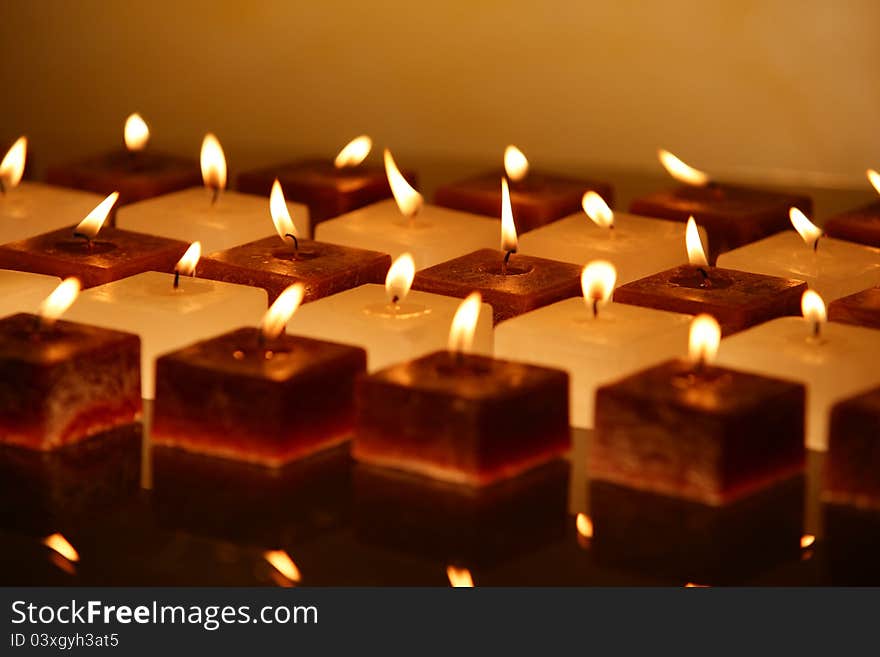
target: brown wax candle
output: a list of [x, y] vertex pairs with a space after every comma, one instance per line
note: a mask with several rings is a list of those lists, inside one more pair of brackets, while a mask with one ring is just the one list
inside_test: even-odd
[[0, 443], [38, 450], [50, 450], [82, 440], [115, 427], [137, 421], [141, 412], [140, 374], [140, 341], [136, 335], [65, 321], [58, 321], [52, 327], [39, 328], [39, 317], [23, 313], [0, 319]]
[[152, 435], [155, 444], [181, 448], [189, 451], [276, 467], [340, 443], [350, 438], [353, 422], [353, 393], [355, 376], [366, 370], [366, 355], [363, 349], [283, 334], [263, 343], [259, 329], [242, 328], [165, 355], [157, 360], [155, 405]]
[[570, 297], [579, 296], [581, 292], [581, 268], [573, 264], [536, 257], [513, 254], [510, 258], [505, 273], [503, 267], [505, 253], [490, 249], [483, 249], [417, 272], [412, 287], [417, 290], [454, 297], [464, 298], [474, 291], [480, 292], [484, 301], [492, 306], [494, 324], [510, 318]]
[[714, 183], [703, 186], [683, 186], [675, 189], [659, 191], [633, 200], [629, 207], [630, 213], [684, 222], [693, 215], [698, 223], [708, 234], [709, 262], [713, 264], [719, 254], [790, 228], [789, 209], [794, 206], [808, 215], [812, 213], [812, 200], [806, 196]]
[[202, 278], [263, 288], [267, 291], [270, 304], [286, 288], [297, 281], [305, 285], [304, 303], [369, 283], [383, 283], [391, 262], [390, 256], [382, 253], [304, 239], [300, 239], [297, 251], [276, 237], [269, 237], [212, 254], [199, 262], [198, 275]]
[[839, 402], [831, 410], [829, 448], [826, 460], [824, 490], [824, 496], [828, 501], [876, 510], [880, 510], [880, 388], [875, 388], [855, 397]]
[[839, 322], [880, 329], [880, 288], [870, 288], [860, 292], [834, 300], [829, 306], [828, 313], [829, 320]]
[[672, 360], [597, 389], [595, 431], [591, 449], [591, 476], [597, 479], [711, 505], [725, 504], [801, 471], [804, 460], [804, 419], [805, 389], [803, 385], [714, 366], [698, 366], [681, 360]]
[[801, 281], [713, 267], [702, 267], [695, 265], [684, 265], [623, 285], [614, 291], [613, 300], [617, 302], [686, 314], [709, 313], [721, 324], [723, 335], [728, 335], [778, 317], [801, 314], [801, 298], [808, 285]]
[[75, 276], [80, 279], [83, 288], [97, 286], [150, 270], [171, 273], [188, 246], [185, 242], [105, 226], [93, 241], [74, 236], [75, 227], [64, 228], [0, 246], [0, 268], [62, 277]]
[[437, 479], [474, 486], [481, 486], [512, 477], [564, 454], [570, 446], [568, 415], [568, 375], [562, 371], [468, 354], [454, 354], [443, 351], [387, 368], [359, 380], [356, 391], [357, 416], [353, 454], [357, 460], [373, 465], [412, 472]]
[[[576, 179], [531, 171], [522, 181], [510, 181], [510, 198], [517, 233], [522, 234], [567, 216], [581, 211], [581, 204], [584, 193], [591, 190], [599, 194], [611, 206], [613, 201], [613, 188], [609, 183], [585, 179]], [[440, 206], [500, 218], [502, 198], [499, 182], [506, 172], [498, 170], [472, 178], [441, 186], [435, 192], [434, 203]]]
[[880, 248], [880, 199], [865, 206], [840, 214], [828, 219], [823, 227], [828, 236]]

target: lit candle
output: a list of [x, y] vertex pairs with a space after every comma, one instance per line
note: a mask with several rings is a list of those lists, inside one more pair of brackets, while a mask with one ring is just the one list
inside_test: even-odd
[[582, 279], [583, 299], [571, 298], [524, 314], [504, 322], [497, 327], [495, 337], [495, 353], [497, 357], [524, 361], [568, 371], [570, 379], [571, 421], [574, 426], [592, 428], [594, 419], [594, 396], [598, 386], [660, 361], [684, 355], [690, 316], [610, 302], [617, 272], [612, 264], [604, 261], [593, 261], [583, 269]]
[[690, 359], [665, 362], [598, 389], [596, 399], [596, 427], [591, 446], [590, 465], [592, 478], [714, 506], [726, 504], [800, 472], [804, 462], [804, 414], [805, 394], [804, 385], [712, 365], [722, 333], [719, 325], [710, 315], [699, 315], [691, 324], [689, 343]]
[[564, 455], [570, 447], [568, 416], [568, 377], [564, 372], [521, 363], [494, 359], [469, 353], [481, 305], [480, 294], [472, 293], [461, 305], [453, 320], [449, 338], [449, 349], [397, 364], [358, 380], [356, 395], [357, 416], [352, 454], [358, 461], [469, 486], [482, 486], [518, 475]]
[[830, 303], [828, 311], [829, 320], [839, 322], [863, 326], [880, 330], [880, 287], [873, 287], [835, 300]]
[[19, 312], [28, 312], [36, 309], [40, 303], [60, 282], [58, 277], [7, 270], [0, 270], [0, 317]]
[[242, 328], [196, 343], [160, 357], [157, 362], [157, 386], [152, 435], [155, 444], [272, 467], [277, 467], [347, 441], [352, 433], [354, 380], [365, 369], [366, 353], [359, 348], [284, 334], [284, 327], [301, 302], [304, 294], [303, 284], [295, 284], [282, 293], [264, 316], [259, 329]]
[[191, 245], [173, 268], [174, 273], [148, 271], [84, 291], [78, 302], [70, 311], [69, 316], [79, 321], [138, 334], [141, 339], [143, 394], [148, 400], [154, 397], [154, 369], [156, 356], [225, 330], [240, 326], [243, 321], [257, 321], [265, 311], [267, 304], [266, 294], [262, 289], [196, 278], [181, 280], [180, 276], [192, 276], [196, 273], [201, 247], [197, 241]]
[[590, 190], [599, 195], [610, 205], [614, 196], [610, 183], [584, 179], [578, 179], [531, 171], [526, 156], [515, 146], [509, 145], [504, 152], [504, 171], [494, 171], [472, 178], [441, 186], [436, 191], [434, 199], [437, 205], [488, 216], [501, 217], [502, 200], [497, 184], [498, 177], [506, 176], [510, 182], [511, 199], [517, 230], [520, 234], [533, 230], [576, 212], [585, 192]]
[[784, 230], [788, 224], [787, 214], [789, 207], [796, 206], [807, 212], [812, 211], [812, 201], [809, 197], [719, 183], [715, 182], [705, 173], [686, 164], [670, 152], [661, 149], [658, 153], [661, 164], [672, 177], [684, 185], [679, 188], [652, 193], [634, 200], [630, 205], [630, 211], [637, 214], [685, 222], [693, 215], [707, 231], [711, 248], [709, 260], [713, 265], [719, 254]]
[[686, 246], [690, 264], [674, 268], [621, 286], [614, 293], [617, 302], [694, 315], [705, 312], [713, 315], [721, 324], [725, 336], [776, 317], [799, 314], [800, 298], [807, 285], [801, 281], [709, 266], [696, 223], [690, 217], [686, 231]]
[[270, 303], [285, 289], [296, 281], [305, 285], [305, 303], [366, 283], [382, 282], [392, 260], [387, 254], [310, 240], [302, 237], [290, 214], [280, 183], [276, 178], [269, 202], [270, 212], [278, 237], [271, 236], [214, 253], [203, 261], [199, 274], [206, 278], [261, 287], [268, 292]]
[[683, 226], [679, 223], [614, 212], [597, 193], [590, 191], [583, 195], [582, 203], [584, 212], [569, 216], [520, 236], [519, 253], [579, 264], [597, 259], [606, 259], [614, 262], [618, 273], [618, 284], [624, 284], [683, 263], [685, 255], [682, 245]]
[[[827, 234], [832, 237], [859, 243], [875, 247], [880, 247], [880, 200], [874, 200], [873, 202], [865, 206], [831, 217], [825, 222], [824, 227]], [[880, 194], [880, 172], [869, 168], [866, 173], [873, 188]]]
[[75, 300], [80, 287], [78, 279], [68, 277], [44, 301], [37, 315], [22, 313], [0, 319], [0, 443], [36, 450], [47, 451], [78, 442], [116, 427], [138, 421], [141, 411], [138, 336], [58, 319]]
[[880, 382], [880, 371], [876, 366], [876, 354], [880, 332], [870, 329], [831, 322], [825, 324], [825, 307], [821, 296], [810, 290], [804, 294], [802, 303], [803, 317], [780, 318], [726, 339], [720, 362], [733, 367], [802, 382], [808, 387], [807, 446], [812, 449], [827, 450], [829, 411], [835, 402]]
[[831, 301], [867, 288], [880, 284], [880, 249], [828, 237], [797, 208], [790, 208], [790, 220], [794, 229], [774, 235], [722, 255], [718, 261], [720, 266], [763, 274], [804, 280], [827, 300]]
[[[225, 155], [218, 139], [209, 132], [203, 140], [200, 159], [204, 188], [193, 187], [120, 208], [117, 219], [119, 225], [126, 228], [190, 242], [199, 241], [207, 254], [265, 237], [272, 232], [262, 220], [265, 210], [265, 198], [226, 190], [227, 170]], [[303, 230], [308, 232], [308, 208], [298, 204], [290, 204], [289, 209], [298, 219]]]
[[395, 258], [408, 251], [413, 257], [418, 270], [495, 243], [499, 223], [488, 218], [424, 204], [422, 196], [409, 183], [398, 168], [390, 152], [386, 150], [384, 156], [386, 174], [395, 200], [382, 201], [321, 223], [316, 228], [316, 238], [322, 241], [387, 253]]
[[197, 185], [200, 181], [197, 162], [191, 160], [146, 149], [150, 138], [150, 128], [139, 114], [133, 112], [125, 121], [123, 136], [125, 148], [96, 156], [74, 163], [49, 167], [46, 176], [49, 183], [98, 193], [104, 196], [116, 190], [120, 193], [119, 205], [135, 202]]
[[880, 452], [877, 447], [880, 436], [880, 387], [876, 387], [836, 403], [831, 412], [829, 444], [823, 486], [823, 501], [850, 505], [873, 511], [880, 510]]

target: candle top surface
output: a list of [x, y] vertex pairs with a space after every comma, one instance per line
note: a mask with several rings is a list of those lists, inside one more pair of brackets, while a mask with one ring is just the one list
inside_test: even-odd
[[500, 221], [481, 215], [425, 204], [415, 218], [409, 219], [401, 214], [394, 199], [387, 199], [342, 215], [318, 226], [318, 237], [333, 224], [343, 224], [352, 232], [370, 235], [380, 235], [386, 232], [393, 232], [394, 238], [402, 243], [415, 245], [447, 236], [455, 236], [465, 232], [469, 235], [480, 232], [490, 233], [494, 242], [499, 241], [500, 229]]
[[614, 228], [606, 228], [598, 226], [583, 212], [573, 214], [524, 234], [520, 240], [520, 245], [524, 246], [537, 238], [563, 241], [569, 246], [581, 246], [598, 254], [605, 253], [614, 254], [622, 251], [639, 250], [664, 240], [676, 240], [681, 246], [682, 258], [686, 260], [685, 237], [685, 229], [680, 222], [618, 212], [614, 211]]
[[47, 295], [60, 281], [59, 277], [17, 271], [0, 269], [0, 299], [35, 286], [41, 288], [48, 286]]
[[78, 222], [103, 200], [99, 194], [31, 181], [21, 181], [17, 187], [0, 196], [0, 219], [6, 221], [35, 219], [43, 222], [48, 218], [57, 218], [58, 227]]
[[828, 311], [830, 320], [862, 325], [880, 329], [880, 288], [874, 287], [834, 300], [829, 306]]
[[653, 215], [656, 208], [661, 206], [685, 215], [694, 215], [699, 224], [701, 219], [722, 217], [734, 219], [741, 219], [767, 214], [778, 214], [787, 217], [790, 206], [795, 206], [806, 212], [812, 208], [812, 202], [808, 197], [790, 193], [718, 183], [714, 183], [704, 186], [693, 186], [687, 185], [655, 192], [634, 200], [630, 207], [631, 212]]
[[[853, 397], [848, 398], [841, 403], [846, 405], [850, 410], [856, 410], [874, 417], [880, 423], [880, 387], [875, 387]], [[880, 440], [880, 433], [876, 436]]]
[[[332, 158], [308, 158], [300, 160], [263, 168], [241, 174], [240, 179], [247, 179], [249, 183], [256, 179], [267, 182], [265, 191], [268, 195], [273, 180], [277, 177], [287, 193], [297, 186], [305, 186], [323, 188], [327, 191], [346, 193], [355, 191], [367, 185], [379, 184], [388, 187], [385, 171], [381, 166], [363, 163], [359, 165], [337, 168], [334, 164]], [[414, 179], [412, 172], [402, 172], [407, 179]], [[249, 184], [249, 189], [253, 186]]]
[[[263, 226], [267, 235], [274, 232], [266, 198], [258, 195], [228, 190], [221, 192], [216, 203], [211, 204], [212, 191], [203, 187], [194, 186], [185, 189], [148, 199], [120, 208], [118, 212], [118, 219], [122, 224], [126, 221], [137, 221], [146, 226], [157, 217], [176, 222], [197, 222], [208, 225], [219, 225], [232, 219]], [[308, 215], [308, 208], [304, 205], [287, 201], [287, 206], [295, 223]]]
[[[565, 201], [569, 203], [574, 199], [575, 205], [579, 206], [584, 193], [589, 190], [597, 191], [609, 204], [611, 200], [611, 185], [605, 182], [588, 179], [579, 179], [566, 176], [530, 170], [525, 178], [519, 181], [510, 181], [509, 188], [512, 205], [532, 206], [539, 205], [548, 201]], [[457, 181], [441, 187], [435, 196], [441, 199], [453, 189], [462, 194], [497, 197], [498, 207], [498, 216], [500, 216], [501, 194], [500, 180], [507, 175], [503, 169], [497, 169], [474, 177]]]
[[198, 184], [201, 179], [199, 163], [192, 159], [149, 150], [132, 153], [123, 149], [118, 149], [107, 153], [97, 154], [70, 164], [65, 167], [74, 170], [79, 169], [93, 173], [107, 173], [111, 172], [116, 176], [136, 178], [160, 175], [180, 175], [181, 171], [187, 172], [190, 178], [195, 180], [192, 184]]
[[832, 237], [877, 247], [880, 247], [880, 199], [867, 205], [831, 217], [825, 223], [824, 228], [828, 235]]

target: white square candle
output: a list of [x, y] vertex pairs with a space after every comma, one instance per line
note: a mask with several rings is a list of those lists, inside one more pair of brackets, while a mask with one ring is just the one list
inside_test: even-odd
[[[176, 239], [188, 242], [201, 241], [203, 253], [208, 254], [269, 236], [275, 234], [267, 198], [259, 196], [229, 191], [221, 193], [216, 203], [211, 204], [211, 191], [201, 187], [196, 187], [120, 207], [117, 214], [117, 226], [124, 229]], [[306, 206], [295, 203], [287, 203], [288, 209], [301, 234], [308, 234], [309, 228], [308, 210]]]
[[65, 315], [66, 319], [134, 333], [141, 336], [142, 370], [142, 396], [152, 400], [155, 391], [154, 370], [156, 356], [241, 326], [259, 324], [267, 308], [267, 294], [263, 289], [194, 278], [181, 278], [179, 288], [173, 288], [174, 275], [158, 272], [147, 272], [83, 291]]
[[316, 240], [387, 253], [395, 258], [408, 251], [413, 257], [417, 269], [423, 269], [482, 248], [498, 248], [501, 233], [500, 220], [426, 204], [415, 217], [410, 219], [402, 215], [394, 200], [386, 200], [321, 223], [316, 227]]
[[717, 261], [718, 267], [746, 271], [774, 276], [804, 280], [828, 302], [880, 284], [880, 249], [827, 237], [820, 238], [816, 250], [806, 244], [796, 231], [785, 231], [720, 255]]
[[0, 270], [0, 317], [22, 312], [36, 313], [41, 303], [60, 283], [60, 279], [56, 277], [8, 270]]
[[877, 352], [880, 347], [880, 331], [832, 322], [824, 324], [819, 338], [813, 338], [811, 323], [800, 317], [779, 318], [736, 334], [722, 340], [717, 357], [717, 363], [733, 368], [801, 382], [807, 386], [806, 444], [809, 449], [827, 450], [830, 409], [834, 403], [880, 383], [880, 370], [877, 366]]
[[33, 182], [21, 182], [18, 186], [0, 195], [0, 244], [22, 240], [40, 234], [66, 227], [76, 225], [104, 199], [101, 195]]
[[[450, 324], [462, 300], [419, 291], [410, 291], [406, 297], [396, 308], [387, 301], [385, 288], [381, 285], [367, 284], [301, 306], [288, 324], [288, 333], [348, 344], [364, 348], [367, 352], [369, 372], [375, 371], [395, 363], [416, 358], [429, 353], [447, 348]], [[483, 303], [474, 337], [472, 352], [491, 356], [493, 351], [492, 308]]]
[[495, 355], [501, 359], [517, 360], [566, 370], [570, 377], [571, 422], [575, 427], [588, 428], [593, 427], [595, 392], [597, 387], [659, 362], [686, 355], [691, 316], [622, 304], [610, 303], [601, 307], [595, 318], [583, 298], [571, 298], [500, 323], [495, 330]]

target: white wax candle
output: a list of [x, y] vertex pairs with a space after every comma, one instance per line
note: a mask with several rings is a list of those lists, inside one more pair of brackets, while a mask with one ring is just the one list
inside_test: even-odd
[[142, 366], [142, 393], [145, 399], [153, 399], [155, 390], [154, 375], [155, 359], [159, 355], [241, 326], [258, 324], [266, 311], [268, 300], [264, 289], [207, 280], [181, 277], [179, 288], [173, 289], [173, 275], [155, 272], [146, 272], [134, 276], [83, 291], [65, 315], [68, 319], [139, 334], [141, 338]]
[[0, 270], [0, 318], [20, 312], [36, 313], [41, 303], [60, 283], [60, 279], [55, 277], [7, 270]]
[[[410, 291], [396, 309], [387, 301], [385, 288], [381, 285], [367, 284], [300, 306], [288, 326], [288, 333], [359, 346], [367, 350], [369, 371], [375, 371], [395, 363], [416, 358], [447, 347], [450, 324], [460, 303], [460, 299], [418, 291]], [[493, 351], [492, 310], [488, 304], [483, 304], [474, 337], [472, 352], [491, 356]]]
[[395, 259], [405, 252], [411, 253], [418, 269], [422, 269], [483, 248], [498, 248], [500, 232], [500, 221], [486, 217], [425, 204], [415, 217], [410, 219], [402, 215], [394, 200], [386, 200], [318, 224], [316, 231], [316, 240], [388, 253]]
[[21, 182], [19, 185], [0, 195], [0, 244], [17, 241], [68, 226], [75, 226], [102, 201], [103, 197], [90, 193], [33, 182]]
[[575, 427], [592, 428], [594, 421], [594, 400], [597, 387], [667, 359], [686, 356], [690, 316], [627, 305], [612, 303], [600, 307], [595, 318], [582, 298], [571, 298], [508, 320], [498, 325], [495, 332], [495, 353], [498, 358], [524, 361], [566, 370], [570, 375], [571, 422]]
[[811, 323], [802, 318], [788, 317], [777, 319], [725, 338], [721, 344], [717, 360], [719, 364], [733, 368], [801, 382], [807, 386], [806, 444], [810, 449], [826, 450], [830, 408], [834, 403], [880, 383], [880, 370], [877, 366], [876, 354], [880, 341], [880, 331], [831, 322], [823, 325], [820, 336], [816, 339], [812, 337]]
[[[211, 191], [204, 188], [191, 188], [121, 207], [117, 214], [117, 225], [121, 228], [190, 242], [201, 241], [203, 253], [208, 254], [276, 234], [269, 211], [269, 202], [265, 197], [228, 191], [221, 193], [216, 204], [211, 204]], [[298, 203], [287, 203], [288, 209], [300, 233], [307, 236], [309, 229], [308, 208]]]
[[803, 280], [827, 302], [880, 284], [880, 249], [826, 237], [821, 238], [815, 250], [806, 244], [799, 234], [793, 231], [786, 231], [720, 255], [717, 261], [718, 267]]
[[618, 284], [624, 284], [688, 262], [685, 246], [685, 224], [614, 212], [614, 228], [599, 227], [583, 213], [573, 215], [526, 233], [519, 237], [519, 253], [579, 264], [596, 259], [612, 260], [618, 272]]

